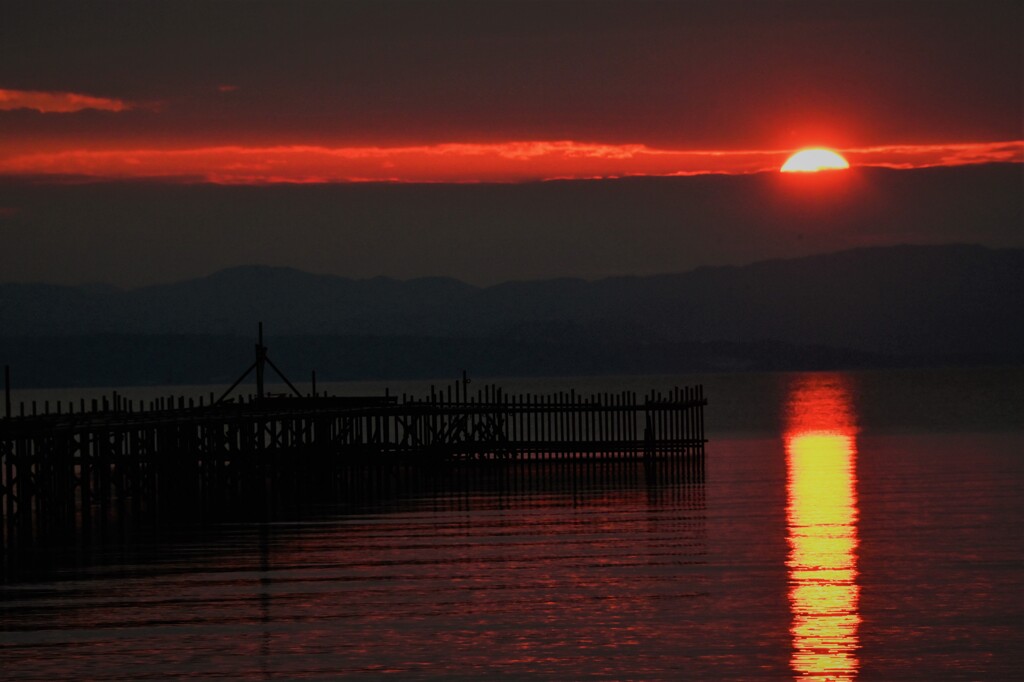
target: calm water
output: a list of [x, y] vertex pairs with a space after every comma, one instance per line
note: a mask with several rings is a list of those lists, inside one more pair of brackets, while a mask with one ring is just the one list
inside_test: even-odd
[[[618, 390], [703, 381], [711, 398], [706, 476], [702, 482], [665, 476], [651, 483], [639, 472], [619, 468], [577, 475], [525, 474], [504, 488], [492, 479], [380, 499], [356, 509], [339, 507], [300, 521], [171, 529], [67, 551], [43, 551], [8, 559], [6, 580], [0, 587], [0, 668], [5, 679], [145, 679], [184, 675], [237, 678], [345, 677], [619, 679], [1015, 679], [1024, 663], [1021, 623], [1024, 619], [1024, 371], [1007, 370], [743, 375], [506, 381], [506, 390]], [[350, 393], [376, 392], [377, 386], [344, 386]]]

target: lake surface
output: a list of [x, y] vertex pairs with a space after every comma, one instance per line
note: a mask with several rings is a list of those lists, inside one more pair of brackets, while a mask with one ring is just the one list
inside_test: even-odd
[[[635, 468], [539, 469], [477, 477], [324, 507], [319, 513], [286, 520], [141, 530], [81, 547], [40, 549], [7, 557], [0, 592], [0, 668], [5, 679], [149, 679], [184, 676], [242, 679], [292, 678], [579, 679], [1015, 679], [1024, 665], [1024, 372], [1020, 368], [814, 374], [768, 374], [501, 381], [507, 391], [642, 390], [700, 382], [706, 384], [708, 438], [705, 476], [664, 473], [651, 479]], [[324, 386], [333, 392], [378, 393], [380, 385]], [[393, 390], [429, 391], [428, 384], [414, 383]]]

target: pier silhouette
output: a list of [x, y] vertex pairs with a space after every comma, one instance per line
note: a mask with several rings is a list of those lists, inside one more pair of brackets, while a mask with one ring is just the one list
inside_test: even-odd
[[[666, 392], [577, 394], [574, 390], [549, 394], [510, 394], [491, 384], [470, 392], [467, 376], [424, 396], [394, 395], [352, 397], [300, 392], [270, 360], [260, 329], [253, 365], [219, 398], [169, 396], [142, 403], [115, 393], [90, 401], [20, 404], [16, 415], [11, 408], [9, 370], [5, 372], [5, 417], [0, 422], [0, 519], [6, 536], [31, 536], [38, 526], [88, 527], [94, 517], [148, 511], [174, 515], [189, 507], [201, 509], [217, 506], [259, 507], [288, 489], [299, 495], [359, 488], [359, 481], [379, 481], [402, 471], [439, 471], [452, 468], [547, 467], [562, 477], [573, 470], [558, 465], [613, 467], [617, 463], [641, 464], [652, 473], [666, 468], [702, 473], [705, 441], [702, 411], [707, 402], [701, 386], [676, 388]], [[293, 392], [288, 395], [269, 395], [264, 388], [266, 366], [277, 372]], [[250, 373], [256, 372], [256, 394], [232, 395], [234, 391]]]

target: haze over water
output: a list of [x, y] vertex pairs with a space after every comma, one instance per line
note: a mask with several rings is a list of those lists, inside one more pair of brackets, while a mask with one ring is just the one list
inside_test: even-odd
[[522, 470], [453, 481], [381, 485], [383, 493], [300, 518], [138, 532], [73, 551], [43, 550], [8, 558], [0, 596], [0, 668], [8, 679], [139, 679], [186, 675], [248, 679], [369, 677], [390, 673], [399, 678], [694, 679], [1012, 679], [1024, 663], [1019, 644], [1024, 561], [1021, 539], [1024, 476], [1021, 369], [736, 375], [503, 381], [506, 390], [634, 390], [703, 381], [709, 398], [706, 473], [648, 476], [638, 467]]

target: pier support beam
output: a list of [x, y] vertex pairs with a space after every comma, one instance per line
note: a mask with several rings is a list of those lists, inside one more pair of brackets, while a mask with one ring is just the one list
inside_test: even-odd
[[261, 401], [265, 398], [264, 385], [264, 375], [267, 358], [267, 349], [263, 342], [263, 323], [259, 321], [258, 330], [258, 341], [255, 347], [255, 361], [257, 394], [257, 399]]

